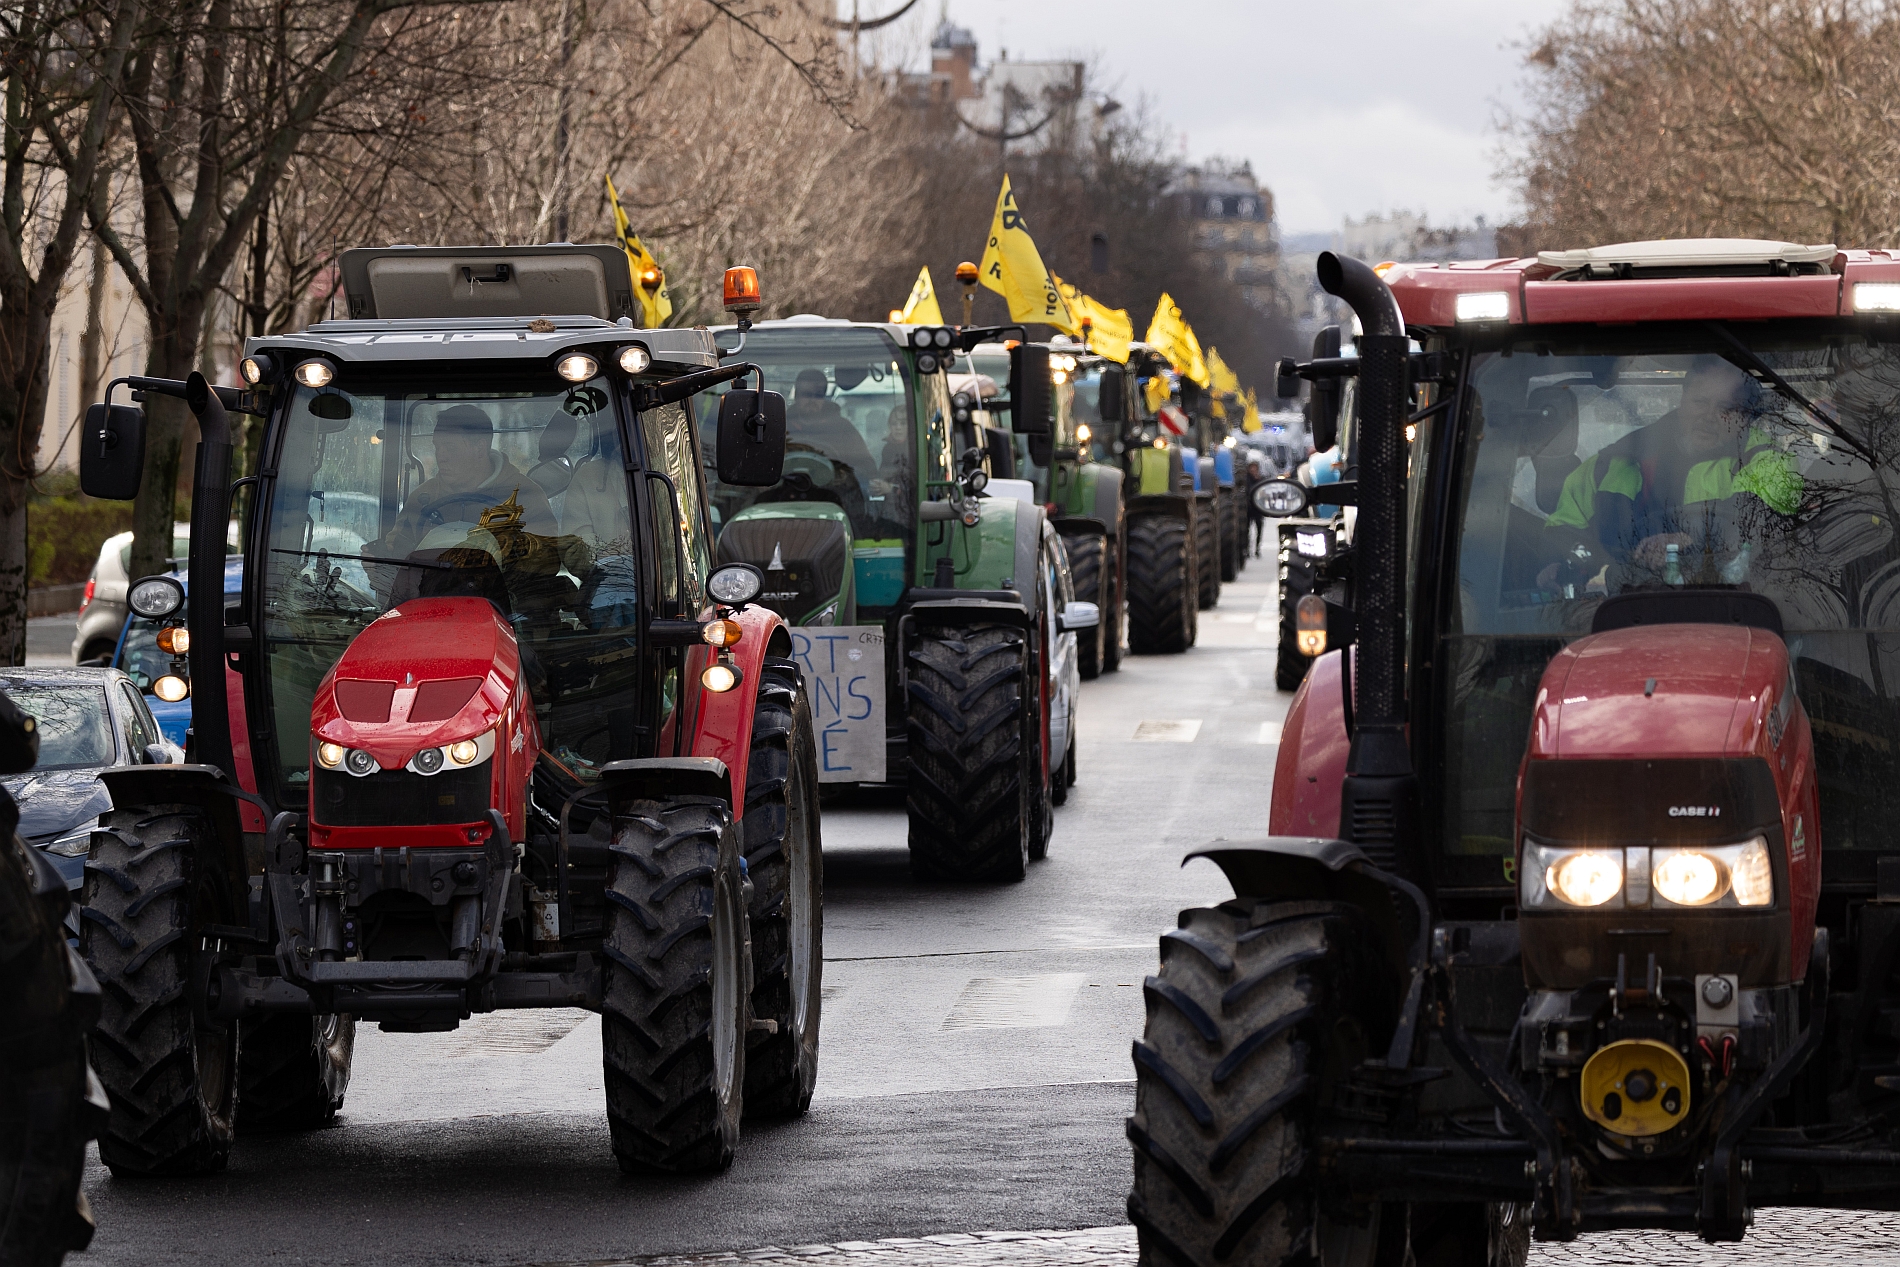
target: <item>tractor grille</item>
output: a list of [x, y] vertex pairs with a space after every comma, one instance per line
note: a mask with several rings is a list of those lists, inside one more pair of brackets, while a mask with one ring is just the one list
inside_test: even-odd
[[320, 768], [314, 769], [312, 802], [315, 821], [325, 826], [404, 826], [479, 822], [490, 807], [490, 760], [475, 766], [425, 777], [406, 770], [389, 770], [362, 777]]

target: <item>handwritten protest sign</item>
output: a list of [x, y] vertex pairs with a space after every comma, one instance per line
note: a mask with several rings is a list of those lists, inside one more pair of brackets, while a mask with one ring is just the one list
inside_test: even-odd
[[880, 626], [850, 626], [842, 627], [801, 627], [791, 629], [795, 657], [803, 671], [816, 729], [819, 777], [821, 782], [884, 782], [886, 775], [886, 704], [884, 658], [884, 629]]

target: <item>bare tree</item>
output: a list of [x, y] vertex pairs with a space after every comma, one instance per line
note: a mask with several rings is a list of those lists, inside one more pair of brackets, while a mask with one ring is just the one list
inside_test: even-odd
[[1638, 238], [1731, 235], [1874, 246], [1895, 239], [1900, 221], [1900, 14], [1884, 0], [1583, 0], [1538, 37], [1527, 58], [1533, 73], [1531, 111], [1510, 123], [1516, 146], [1506, 168], [1523, 190], [1531, 242], [1564, 247]]
[[89, 206], [98, 192], [114, 100], [141, 9], [138, 0], [108, 0], [103, 4], [57, 0], [29, 0], [0, 11], [0, 74], [5, 84], [4, 133], [0, 138], [0, 416], [0, 663], [17, 664], [24, 660], [27, 570], [27, 496], [47, 403], [50, 331], [54, 311], [78, 250]]

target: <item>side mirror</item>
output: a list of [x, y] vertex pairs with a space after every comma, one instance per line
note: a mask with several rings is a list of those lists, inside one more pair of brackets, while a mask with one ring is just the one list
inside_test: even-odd
[[770, 487], [781, 480], [787, 430], [785, 398], [776, 392], [745, 389], [729, 391], [721, 398], [716, 443], [716, 464], [720, 481], [740, 487]]
[[80, 449], [80, 482], [82, 491], [91, 497], [109, 500], [129, 501], [136, 497], [144, 474], [145, 420], [143, 410], [133, 406], [95, 404], [88, 407]]
[[[1323, 452], [1337, 443], [1342, 391], [1340, 379], [1322, 378], [1314, 380], [1306, 411], [1313, 447]], [[1312, 348], [1312, 359], [1330, 359], [1340, 357], [1341, 335], [1337, 324], [1321, 328], [1315, 336]]]
[[1096, 628], [1100, 622], [1100, 611], [1097, 604], [1078, 600], [1066, 603], [1058, 614], [1057, 622], [1058, 632], [1063, 633]]
[[1269, 518], [1285, 518], [1301, 514], [1308, 507], [1309, 491], [1295, 480], [1284, 478], [1267, 479], [1254, 487], [1251, 497], [1255, 508]]
[[145, 744], [143, 751], [143, 763], [150, 765], [168, 765], [173, 763], [172, 756], [172, 747], [167, 743]]
[[1035, 436], [1051, 434], [1053, 428], [1053, 399], [1049, 348], [1022, 343], [1010, 350], [1010, 380], [1011, 424], [1013, 433]]
[[1111, 434], [1106, 428], [1109, 423], [1122, 423], [1126, 421], [1126, 371], [1120, 366], [1110, 364], [1101, 369], [1098, 387], [1098, 412], [1105, 429], [1104, 435]]

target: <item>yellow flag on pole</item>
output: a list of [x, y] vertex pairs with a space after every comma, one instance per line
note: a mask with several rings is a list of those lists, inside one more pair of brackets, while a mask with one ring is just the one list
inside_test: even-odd
[[1263, 425], [1260, 416], [1255, 389], [1249, 386], [1244, 397], [1243, 432], [1254, 433], [1262, 430]]
[[1217, 349], [1211, 347], [1207, 350], [1206, 361], [1211, 380], [1211, 388], [1217, 395], [1238, 394], [1240, 387], [1237, 377], [1220, 356]]
[[1145, 396], [1149, 414], [1157, 413], [1163, 405], [1168, 403], [1172, 390], [1168, 377], [1162, 374], [1157, 374], [1148, 379], [1145, 389]]
[[616, 237], [628, 256], [634, 293], [642, 309], [641, 328], [659, 328], [671, 316], [673, 309], [664, 272], [631, 229], [610, 176], [603, 174], [614, 217]]
[[945, 324], [927, 266], [923, 266], [920, 272], [905, 306], [894, 320], [898, 323], [907, 324], [941, 325]]
[[1071, 335], [1078, 333], [1074, 318], [1054, 279], [1042, 261], [1015, 200], [1006, 174], [999, 193], [988, 241], [978, 269], [982, 285], [1004, 296], [1013, 321], [1046, 324]]
[[1209, 385], [1210, 377], [1198, 340], [1169, 295], [1164, 292], [1160, 297], [1145, 340], [1163, 354], [1183, 376], [1204, 388]]
[[1089, 350], [1123, 365], [1128, 361], [1133, 334], [1132, 322], [1125, 310], [1108, 308], [1070, 283], [1055, 277], [1059, 291], [1067, 303]]

